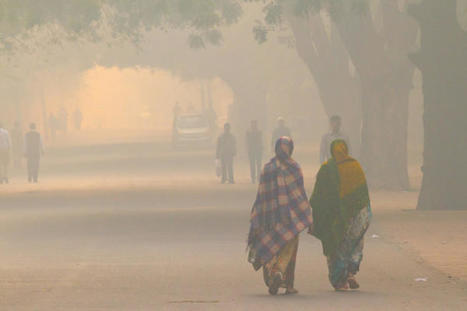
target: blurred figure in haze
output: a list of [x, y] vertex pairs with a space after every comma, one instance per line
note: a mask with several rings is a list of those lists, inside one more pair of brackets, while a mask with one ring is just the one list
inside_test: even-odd
[[173, 108], [173, 129], [175, 129], [176, 123], [177, 118], [181, 115], [182, 111], [182, 110], [178, 102], [177, 101]]
[[261, 172], [262, 166], [263, 141], [262, 132], [258, 128], [256, 120], [251, 121], [250, 129], [246, 133], [246, 142], [248, 155], [250, 163], [250, 171], [251, 179], [252, 183], [256, 183], [257, 177], [259, 177]]
[[8, 167], [10, 159], [11, 145], [11, 141], [9, 133], [3, 126], [4, 125], [0, 124], [0, 184], [7, 183], [9, 182], [8, 177]]
[[68, 113], [65, 108], [66, 107], [61, 107], [58, 113], [59, 127], [63, 132], [63, 133], [67, 133], [68, 127]]
[[52, 113], [50, 113], [49, 117], [48, 122], [50, 133], [52, 140], [55, 140], [56, 136], [56, 133], [58, 129], [58, 120], [54, 114]]
[[38, 181], [39, 168], [40, 164], [40, 159], [44, 152], [42, 139], [40, 133], [36, 131], [36, 124], [31, 122], [30, 126], [30, 130], [25, 136], [25, 156], [27, 160], [28, 180], [31, 184], [31, 182], [37, 183]]
[[180, 115], [182, 111], [180, 106], [178, 102], [176, 102], [176, 104], [174, 106], [173, 110], [173, 114], [174, 120]]
[[330, 149], [332, 142], [338, 139], [341, 139], [345, 141], [350, 155], [351, 153], [351, 149], [350, 142], [348, 138], [345, 134], [341, 132], [341, 127], [342, 121], [340, 116], [335, 115], [330, 118], [330, 131], [322, 137], [321, 145], [320, 150], [320, 162], [323, 163], [327, 161], [332, 157]]
[[290, 129], [285, 125], [285, 121], [283, 117], [278, 117], [277, 122], [277, 126], [274, 130], [272, 136], [271, 143], [271, 147], [273, 151], [275, 146], [277, 140], [282, 137], [288, 137], [292, 138]]
[[14, 166], [16, 168], [21, 168], [21, 165], [23, 153], [23, 141], [24, 143], [23, 137], [23, 131], [21, 125], [19, 121], [16, 121], [12, 130], [11, 131], [11, 132], [12, 153]]
[[174, 146], [176, 145], [177, 135], [177, 131], [176, 126], [178, 117], [181, 115], [182, 111], [182, 110], [178, 102], [176, 102], [173, 108], [173, 113], [172, 132], [172, 142]]
[[78, 131], [80, 131], [82, 126], [83, 116], [81, 111], [79, 107], [74, 111], [74, 112], [73, 116], [75, 129]]
[[216, 159], [220, 160], [221, 164], [222, 176], [221, 183], [229, 182], [230, 184], [234, 184], [233, 161], [236, 154], [236, 140], [231, 131], [231, 127], [229, 123], [225, 123], [224, 128], [224, 132], [219, 137], [217, 141], [216, 155]]
[[204, 113], [208, 121], [211, 132], [212, 130], [213, 132], [217, 130], [217, 116], [216, 112], [212, 106], [213, 105], [209, 105], [208, 108], [206, 108]]

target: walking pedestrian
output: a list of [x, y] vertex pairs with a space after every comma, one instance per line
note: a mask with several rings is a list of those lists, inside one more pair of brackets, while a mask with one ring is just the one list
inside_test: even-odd
[[274, 150], [275, 144], [279, 138], [284, 137], [288, 137], [292, 138], [291, 131], [286, 125], [285, 123], [285, 119], [282, 117], [278, 117], [277, 120], [277, 125], [275, 129], [273, 131], [271, 142], [271, 146], [272, 150]]
[[36, 124], [31, 122], [30, 126], [30, 130], [25, 136], [25, 156], [27, 160], [28, 180], [31, 184], [32, 182], [37, 183], [39, 174], [40, 162], [41, 156], [43, 155], [44, 151], [42, 139], [40, 133], [36, 129]]
[[330, 131], [324, 135], [323, 135], [320, 148], [320, 163], [323, 163], [332, 158], [330, 151], [332, 142], [338, 139], [344, 140], [348, 146], [349, 154], [351, 154], [351, 147], [350, 142], [348, 136], [344, 134], [341, 130], [342, 120], [340, 116], [334, 115], [329, 119], [330, 127]]
[[9, 182], [8, 175], [8, 168], [10, 160], [11, 146], [11, 141], [9, 133], [3, 126], [4, 125], [0, 124], [0, 184], [7, 183]]
[[23, 156], [24, 138], [23, 131], [21, 127], [20, 121], [16, 121], [12, 130], [11, 131], [11, 138], [12, 152], [14, 167], [18, 169], [19, 168], [21, 168], [21, 164]]
[[321, 240], [324, 254], [327, 258], [329, 273], [329, 281], [337, 291], [360, 288], [355, 276], [359, 270], [363, 255], [364, 236], [369, 226], [372, 217], [369, 194], [365, 176], [359, 162], [349, 156], [347, 144], [344, 140], [338, 139], [331, 144], [331, 159], [324, 163], [318, 173], [313, 194], [310, 201], [313, 210], [314, 226], [312, 234]]
[[294, 146], [291, 137], [282, 137], [276, 142], [275, 151], [276, 156], [265, 165], [261, 176], [256, 199], [251, 212], [250, 229], [248, 238], [249, 260], [255, 270], [263, 269], [263, 277], [271, 295], [277, 295], [279, 288], [286, 288], [286, 294], [294, 294], [298, 292], [294, 287], [295, 264], [298, 248], [298, 236], [304, 230], [311, 227], [313, 222], [311, 209], [305, 192], [302, 172], [298, 163], [291, 158]]
[[221, 183], [225, 183], [227, 182], [231, 184], [235, 184], [234, 177], [234, 158], [236, 155], [236, 140], [234, 136], [231, 132], [231, 127], [229, 123], [224, 124], [224, 131], [219, 137], [217, 141], [216, 155], [216, 159], [220, 160], [221, 164], [222, 177], [221, 178]]
[[252, 183], [256, 183], [258, 177], [260, 176], [262, 167], [263, 142], [263, 137], [262, 133], [258, 128], [257, 121], [253, 120], [250, 125], [250, 129], [246, 132], [246, 143], [250, 166], [250, 175]]

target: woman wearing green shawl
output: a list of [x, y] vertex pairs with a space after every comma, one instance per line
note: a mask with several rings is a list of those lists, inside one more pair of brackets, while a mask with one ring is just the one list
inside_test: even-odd
[[358, 273], [363, 254], [363, 238], [369, 226], [372, 217], [368, 189], [364, 173], [359, 163], [348, 155], [348, 147], [344, 140], [335, 140], [331, 145], [331, 159], [323, 164], [318, 173], [313, 194], [310, 200], [313, 214], [314, 226], [312, 234], [321, 240], [324, 254], [327, 258], [330, 282], [336, 290], [343, 290], [360, 288], [354, 276]]

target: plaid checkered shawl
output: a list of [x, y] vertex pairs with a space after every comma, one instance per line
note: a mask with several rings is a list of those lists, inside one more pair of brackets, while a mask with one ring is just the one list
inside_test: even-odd
[[[284, 245], [312, 224], [312, 215], [310, 206], [305, 192], [302, 172], [300, 166], [289, 156], [284, 156], [278, 152], [276, 147], [276, 157], [266, 164], [261, 175], [259, 187], [256, 199], [251, 212], [250, 229], [248, 240], [248, 247], [250, 251], [249, 261], [252, 263], [256, 270], [268, 262], [281, 250]], [[293, 149], [293, 143], [290, 138], [279, 138], [278, 144], [290, 144]]]

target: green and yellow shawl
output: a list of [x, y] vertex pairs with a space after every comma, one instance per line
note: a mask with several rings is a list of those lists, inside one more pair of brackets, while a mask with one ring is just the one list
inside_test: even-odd
[[331, 145], [331, 149], [332, 159], [322, 165], [318, 173], [313, 193], [310, 202], [312, 209], [314, 224], [313, 235], [322, 241], [323, 251], [326, 256], [331, 256], [333, 255], [343, 239], [351, 219], [358, 214], [358, 212], [369, 204], [369, 194], [365, 176], [363, 171], [359, 163], [348, 155], [348, 147], [344, 140], [336, 140]]

